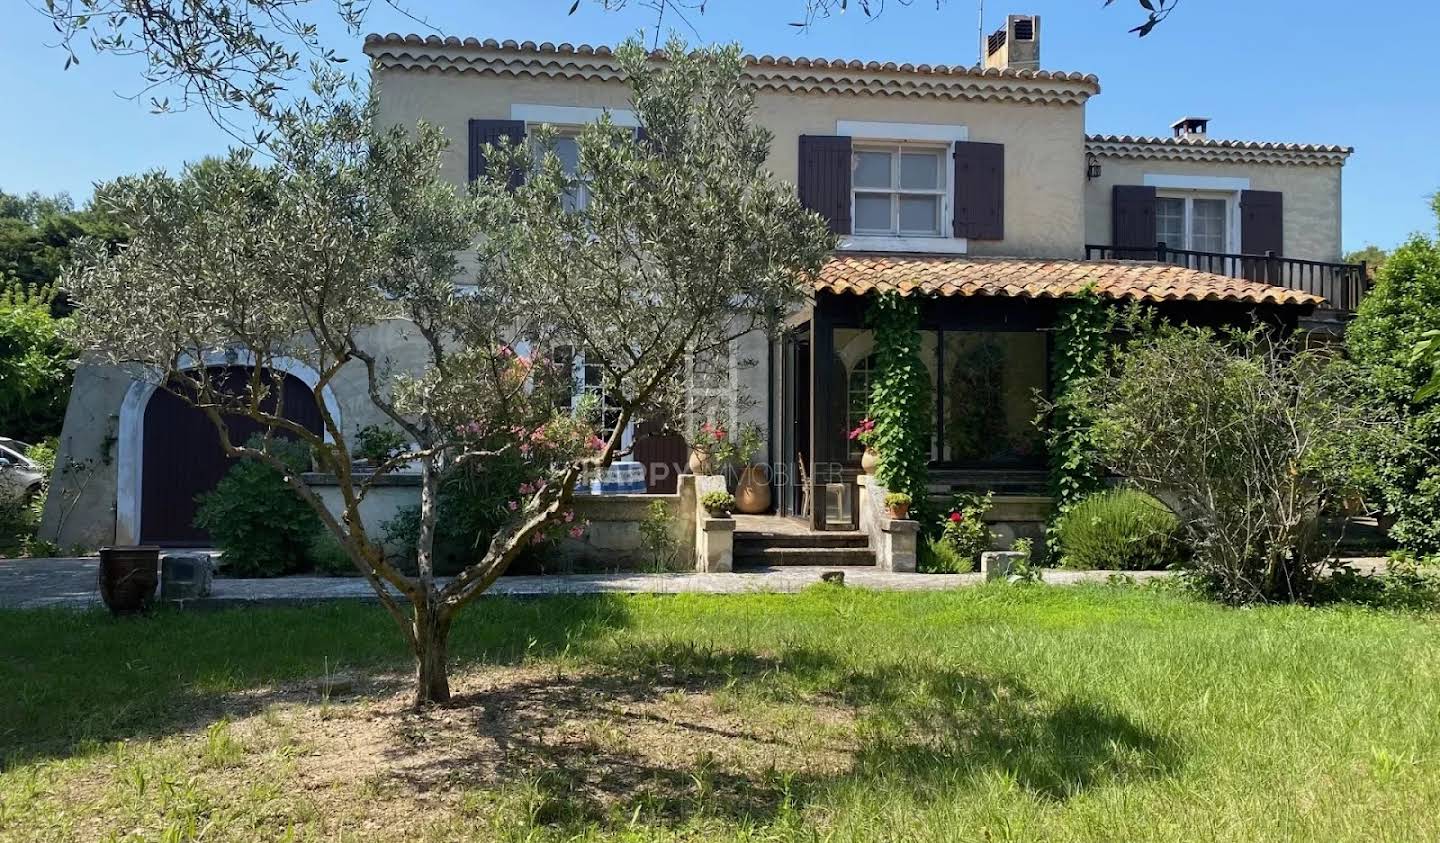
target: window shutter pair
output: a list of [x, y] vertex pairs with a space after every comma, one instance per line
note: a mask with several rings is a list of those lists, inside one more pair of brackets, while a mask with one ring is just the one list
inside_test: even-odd
[[[1002, 144], [958, 142], [954, 144], [954, 212], [952, 222], [955, 237], [981, 240], [1002, 240], [1004, 227], [1004, 148]], [[828, 220], [832, 234], [847, 235], [852, 234], [852, 143], [850, 137], [803, 135], [799, 139], [798, 191], [802, 204]]]
[[[1143, 256], [1127, 254], [1122, 250], [1145, 250], [1153, 255], [1157, 242], [1156, 211], [1157, 189], [1150, 186], [1115, 185], [1112, 196], [1112, 245], [1119, 251], [1118, 258], [1134, 258]], [[1241, 194], [1241, 210], [1240, 251], [1245, 254], [1263, 255], [1267, 252], [1283, 253], [1283, 193], [1272, 191], [1243, 190]]]

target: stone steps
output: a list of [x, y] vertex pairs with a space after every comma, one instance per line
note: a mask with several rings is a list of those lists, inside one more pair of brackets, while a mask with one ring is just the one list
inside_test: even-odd
[[805, 533], [759, 532], [737, 531], [734, 538], [737, 551], [743, 547], [769, 548], [868, 548], [868, 536], [864, 533], [856, 531], [833, 531]]
[[876, 563], [876, 554], [866, 546], [840, 546], [794, 548], [778, 547], [736, 542], [734, 550], [734, 565], [736, 569], [749, 568], [780, 568], [791, 565], [818, 566], [864, 566], [872, 569]]

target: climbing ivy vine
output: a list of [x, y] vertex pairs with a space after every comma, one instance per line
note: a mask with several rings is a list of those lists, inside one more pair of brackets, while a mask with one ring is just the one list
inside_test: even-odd
[[1097, 460], [1090, 432], [1090, 420], [1081, 416], [1066, 399], [1074, 385], [1100, 372], [1105, 364], [1108, 336], [1113, 326], [1114, 316], [1110, 307], [1091, 287], [1060, 302], [1054, 336], [1051, 366], [1052, 401], [1049, 418], [1050, 487], [1058, 515], [1103, 486], [1104, 472]]
[[909, 494], [922, 517], [927, 494], [933, 404], [930, 379], [921, 356], [918, 302], [912, 298], [886, 292], [873, 300], [868, 314], [875, 341], [876, 369], [871, 381], [870, 414], [875, 423], [873, 445], [880, 458], [876, 476], [891, 491]]

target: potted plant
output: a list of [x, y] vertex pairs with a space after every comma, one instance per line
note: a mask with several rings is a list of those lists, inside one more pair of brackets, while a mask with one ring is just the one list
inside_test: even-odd
[[698, 429], [689, 437], [690, 447], [689, 469], [693, 475], [710, 475], [722, 467], [733, 455], [733, 446], [730, 441], [727, 429], [720, 423], [705, 421], [700, 424]]
[[873, 446], [876, 437], [875, 422], [869, 418], [865, 418], [848, 435], [848, 440], [861, 442], [865, 447], [861, 462], [862, 474], [873, 474], [878, 464], [879, 458]]
[[754, 464], [753, 460], [761, 452], [765, 443], [759, 427], [753, 424], [742, 425], [739, 436], [734, 448], [735, 455], [743, 467], [740, 472], [735, 493], [737, 510], [742, 513], [757, 514], [768, 511], [772, 502], [768, 466]]
[[904, 520], [908, 518], [910, 508], [912, 504], [912, 498], [909, 494], [902, 492], [890, 492], [885, 496], [884, 504], [891, 518], [898, 520]]
[[131, 614], [147, 611], [153, 601], [159, 578], [159, 546], [119, 546], [101, 548], [99, 586], [103, 602], [114, 615]]
[[700, 502], [702, 507], [712, 518], [729, 518], [735, 510], [736, 500], [734, 496], [727, 492], [713, 491], [702, 495]]

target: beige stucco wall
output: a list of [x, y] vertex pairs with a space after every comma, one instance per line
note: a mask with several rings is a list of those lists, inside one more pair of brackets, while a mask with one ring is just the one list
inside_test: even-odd
[[[1083, 106], [963, 100], [884, 97], [829, 93], [783, 94], [765, 91], [757, 94], [755, 120], [775, 133], [769, 163], [776, 177], [792, 184], [797, 178], [799, 135], [806, 134], [836, 135], [838, 120], [966, 126], [969, 140], [1004, 144], [1006, 148], [1005, 240], [970, 242], [970, 253], [978, 255], [1081, 257], [1084, 243], [1084, 115]], [[382, 70], [375, 73], [382, 122], [413, 125], [422, 119], [443, 128], [452, 143], [444, 162], [444, 176], [462, 185], [467, 177], [466, 133], [468, 119], [511, 119], [511, 104], [628, 109], [628, 89], [618, 81], [519, 78], [408, 71]]]
[[1112, 217], [1111, 208], [1112, 189], [1116, 185], [1142, 185], [1147, 175], [1167, 175], [1248, 178], [1251, 189], [1282, 192], [1283, 197], [1284, 257], [1333, 262], [1341, 260], [1341, 166], [1335, 165], [1146, 160], [1098, 156], [1102, 167], [1101, 177], [1088, 183], [1085, 189], [1086, 243], [1111, 244]]

